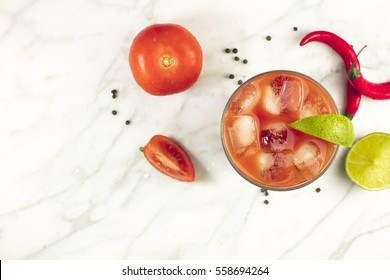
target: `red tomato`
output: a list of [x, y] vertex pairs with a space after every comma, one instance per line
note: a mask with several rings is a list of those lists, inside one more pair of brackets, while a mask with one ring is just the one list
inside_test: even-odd
[[171, 139], [165, 136], [161, 135], [154, 135], [151, 139], [146, 145], [143, 150], [145, 156], [152, 166], [162, 173], [180, 181], [189, 182], [194, 181], [195, 177], [195, 171], [191, 159], [182, 147]]
[[197, 80], [200, 74], [202, 67], [202, 50], [196, 38], [186, 29], [176, 24], [156, 24], [148, 27], [143, 30], [135, 37], [130, 48], [129, 57], [130, 67], [135, 80], [142, 89], [153, 95], [166, 95], [181, 92], [191, 87]]

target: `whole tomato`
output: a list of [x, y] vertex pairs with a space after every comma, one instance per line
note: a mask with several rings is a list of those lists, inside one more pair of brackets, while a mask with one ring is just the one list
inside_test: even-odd
[[153, 95], [167, 95], [184, 91], [191, 87], [197, 80], [200, 74], [202, 67], [202, 50], [200, 45], [194, 36], [187, 30], [181, 26], [176, 24], [156, 24], [143, 29], [134, 39], [130, 48], [129, 57], [129, 62], [131, 70], [135, 80], [140, 87], [147, 92]]

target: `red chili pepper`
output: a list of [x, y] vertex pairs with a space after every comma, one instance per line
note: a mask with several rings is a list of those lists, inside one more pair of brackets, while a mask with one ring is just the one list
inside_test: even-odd
[[357, 60], [357, 56], [352, 47], [344, 40], [335, 34], [327, 31], [315, 31], [308, 34], [301, 40], [300, 45], [302, 46], [309, 42], [316, 41], [324, 43], [331, 47], [335, 51], [340, 55], [344, 62], [347, 73], [350, 74], [351, 67], [353, 67], [357, 70], [358, 75], [348, 75], [348, 80], [359, 93], [364, 95], [373, 99], [381, 100], [390, 99], [390, 82], [382, 83], [373, 83], [365, 79], [361, 73], [360, 68], [359, 61]]
[[[367, 81], [369, 80], [364, 79], [362, 74], [360, 70], [353, 65], [357, 64], [354, 62], [349, 70], [347, 74], [349, 82], [356, 90], [369, 97], [374, 99], [381, 100], [390, 99], [390, 82], [378, 84]], [[357, 55], [358, 57], [361, 52], [366, 46], [361, 49]], [[357, 56], [356, 59], [357, 62]]]
[[373, 99], [379, 100], [383, 100], [390, 99], [390, 82], [382, 83], [373, 83], [363, 78], [362, 74], [360, 72], [360, 75], [356, 78], [352, 77], [348, 77], [349, 83], [351, 83], [356, 90], [364, 95]]
[[356, 113], [358, 108], [359, 108], [361, 99], [361, 94], [354, 88], [350, 82], [347, 82], [347, 101], [344, 115], [350, 119], [351, 120], [352, 120]]
[[357, 56], [354, 50], [351, 45], [346, 42], [345, 40], [333, 33], [326, 31], [315, 31], [308, 34], [301, 40], [300, 45], [301, 46], [314, 41], [323, 43], [327, 45], [333, 49], [343, 59], [346, 71], [348, 72], [351, 66], [355, 63], [355, 68], [360, 70], [360, 66], [359, 62], [356, 58]]
[[[355, 52], [351, 45], [346, 42], [346, 41], [335, 34], [327, 31], [315, 31], [308, 34], [301, 40], [300, 45], [302, 46], [310, 42], [320, 42], [325, 44], [332, 48], [343, 59], [346, 71], [348, 72], [353, 65], [360, 73], [360, 65]], [[344, 115], [352, 120], [357, 111], [359, 107], [361, 98], [361, 94], [352, 87], [348, 81], [347, 86], [347, 99], [345, 111]]]

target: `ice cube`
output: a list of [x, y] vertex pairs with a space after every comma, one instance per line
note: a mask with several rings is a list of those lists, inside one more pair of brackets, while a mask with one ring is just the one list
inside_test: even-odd
[[308, 179], [312, 178], [317, 175], [320, 171], [323, 161], [323, 157], [319, 146], [313, 141], [305, 142], [295, 150], [295, 152], [293, 161], [295, 166], [300, 172], [304, 178]]
[[265, 172], [271, 169], [274, 164], [275, 159], [274, 158], [273, 153], [261, 153], [259, 156], [260, 172]]
[[228, 125], [228, 132], [232, 147], [236, 156], [245, 156], [253, 154], [259, 150], [258, 131], [259, 126], [259, 122], [256, 116], [252, 115], [241, 115], [239, 116], [234, 116], [231, 121]]
[[280, 100], [280, 96], [276, 95], [275, 94], [271, 86], [267, 86], [264, 92], [264, 95], [263, 104], [266, 110], [270, 113], [275, 115], [279, 115], [281, 113], [282, 109], [281, 103]]
[[232, 111], [234, 115], [238, 115], [249, 111], [256, 104], [260, 97], [260, 93], [255, 87], [255, 86], [249, 83], [244, 86], [239, 93], [235, 95], [235, 96], [231, 102], [229, 107], [231, 111]]
[[269, 86], [267, 86], [264, 92], [264, 98], [263, 103], [266, 110], [272, 114], [278, 115], [281, 114], [287, 114], [294, 111], [300, 110], [307, 95], [309, 91], [308, 85], [302, 80], [294, 77], [286, 76], [279, 76], [272, 80]]
[[321, 114], [325, 114], [329, 113], [329, 111], [326, 103], [322, 97], [321, 96], [313, 95], [314, 96], [309, 96], [305, 101], [302, 107], [300, 114], [300, 118], [304, 118], [315, 115]]
[[284, 83], [283, 90], [281, 94], [281, 101], [283, 109], [283, 110], [294, 111], [300, 109], [306, 96], [305, 97], [306, 92], [303, 91], [303, 85], [301, 81], [297, 80], [293, 80], [291, 81], [287, 81]]
[[276, 123], [269, 124], [262, 129], [260, 135], [260, 141], [262, 149], [268, 152], [272, 152], [285, 150], [292, 149], [294, 143], [292, 134], [285, 124], [276, 122]]
[[261, 153], [258, 158], [260, 175], [264, 178], [271, 181], [275, 182], [279, 182], [291, 179], [294, 173], [293, 160], [292, 152], [278, 152], [276, 153]]

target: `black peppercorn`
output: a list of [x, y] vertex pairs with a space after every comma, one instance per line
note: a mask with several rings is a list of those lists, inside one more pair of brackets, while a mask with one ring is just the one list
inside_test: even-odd
[[264, 204], [268, 205], [269, 203], [269, 201], [268, 200], [264, 200]]
[[234, 79], [235, 76], [232, 74], [231, 73], [228, 77], [230, 78], [228, 79]]
[[113, 115], [117, 115], [117, 111], [115, 110], [113, 110], [112, 113]]
[[241, 59], [237, 56], [235, 56], [234, 59], [235, 61], [239, 61]]
[[125, 123], [127, 125], [128, 125], [132, 122], [130, 120], [126, 120]]
[[246, 60], [245, 58], [243, 61], [244, 64], [247, 64], [248, 62], [247, 58]]
[[236, 54], [237, 52], [238, 54], [238, 49], [237, 48], [233, 48], [232, 51], [232, 52]]
[[225, 51], [226, 53], [230, 53], [232, 51], [228, 48], [226, 48]]
[[322, 190], [320, 188], [316, 188], [316, 192], [318, 193]]
[[238, 84], [240, 85], [244, 82], [242, 80], [238, 80]]
[[271, 41], [272, 38], [269, 34], [267, 37], [266, 35], [266, 40], [269, 41]]
[[112, 99], [113, 97], [115, 99], [117, 96], [117, 90], [116, 89], [112, 89], [111, 91], [112, 95]]

